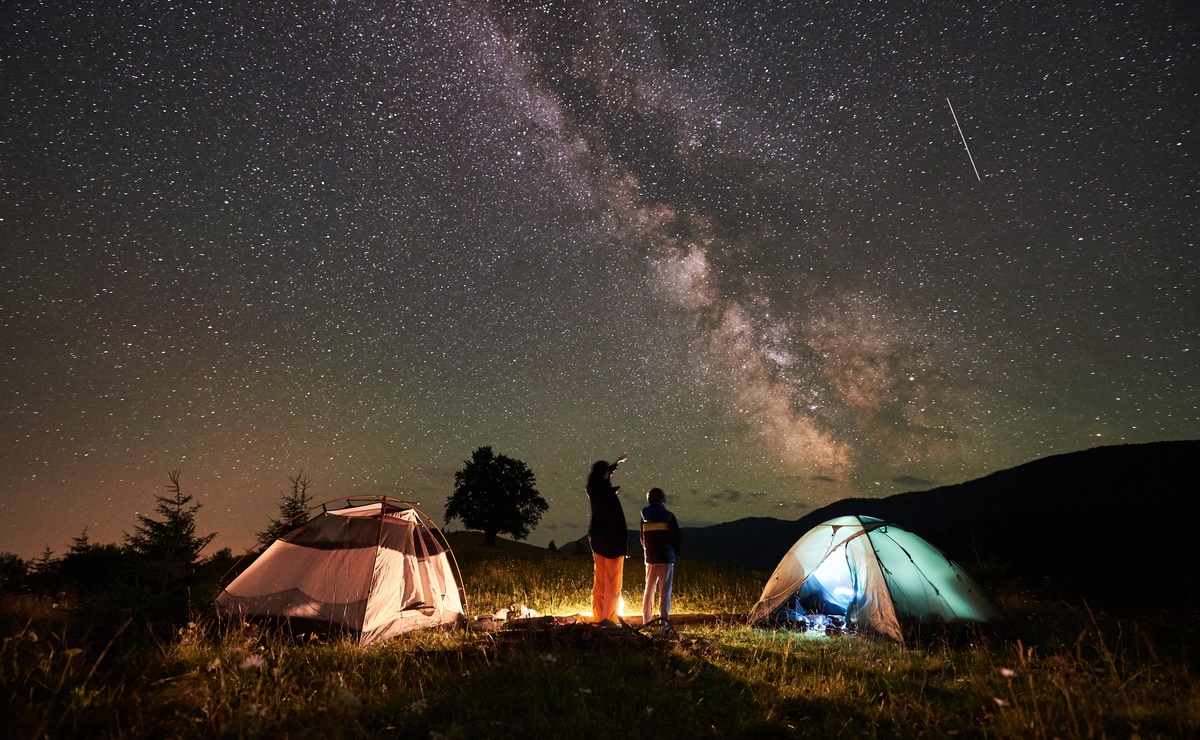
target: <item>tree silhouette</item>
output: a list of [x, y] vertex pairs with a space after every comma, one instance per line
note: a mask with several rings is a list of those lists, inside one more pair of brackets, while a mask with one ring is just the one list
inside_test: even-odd
[[263, 545], [264, 549], [276, 540], [307, 522], [308, 518], [308, 510], [312, 504], [312, 499], [307, 489], [312, 483], [301, 473], [287, 478], [292, 484], [290, 493], [281, 492], [278, 518], [272, 518], [266, 530], [257, 534]]
[[93, 592], [112, 588], [116, 584], [127, 579], [132, 569], [130, 563], [131, 553], [115, 544], [98, 544], [91, 542], [85, 526], [80, 534], [73, 539], [67, 552], [59, 562], [58, 572], [63, 585], [79, 593]]
[[33, 591], [45, 594], [53, 594], [60, 590], [62, 585], [60, 575], [61, 560], [53, 558], [54, 553], [49, 545], [45, 545], [41, 555], [30, 563], [29, 574], [29, 584]]
[[168, 476], [171, 483], [165, 487], [171, 492], [170, 496], [156, 495], [156, 512], [162, 519], [156, 519], [140, 514], [136, 515], [139, 522], [133, 534], [125, 534], [127, 548], [136, 556], [139, 576], [147, 584], [169, 591], [188, 586], [201, 550], [215, 537], [215, 533], [202, 536], [196, 536], [195, 514], [201, 505], [191, 504], [192, 496], [182, 494], [179, 482], [180, 471], [171, 471]]
[[455, 474], [455, 490], [448, 500], [444, 518], [446, 524], [457, 517], [466, 528], [484, 532], [486, 545], [496, 546], [496, 536], [501, 533], [508, 534], [518, 541], [527, 538], [549, 506], [536, 490], [534, 474], [522, 461], [493, 453], [492, 447], [484, 446], [474, 451], [470, 460], [464, 462], [464, 468]]
[[19, 593], [27, 589], [27, 582], [31, 567], [29, 563], [16, 554], [9, 552], [0, 552], [0, 592], [10, 594]]

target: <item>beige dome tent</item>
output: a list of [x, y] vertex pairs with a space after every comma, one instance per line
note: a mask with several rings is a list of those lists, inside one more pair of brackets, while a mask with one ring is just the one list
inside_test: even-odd
[[769, 621], [798, 623], [811, 614], [839, 615], [852, 628], [903, 641], [903, 633], [954, 623], [993, 624], [1004, 620], [1000, 611], [966, 572], [925, 540], [899, 527], [868, 516], [842, 516], [818, 525], [804, 534], [786, 554], [767, 583], [749, 618], [752, 623]]
[[373, 503], [325, 511], [273, 543], [263, 554], [220, 593], [216, 601], [218, 612], [224, 615], [287, 620], [294, 630], [344, 631], [353, 635], [363, 645], [408, 631], [454, 623], [462, 619], [464, 611], [448, 548], [437, 540], [414, 508], [401, 502], [382, 500]]

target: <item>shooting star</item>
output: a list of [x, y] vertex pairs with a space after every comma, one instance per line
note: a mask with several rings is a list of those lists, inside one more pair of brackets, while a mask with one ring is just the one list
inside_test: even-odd
[[979, 182], [981, 180], [979, 173], [968, 145], [966, 139], [953, 108], [949, 98], [947, 98], [947, 103], [963, 142], [974, 171]]

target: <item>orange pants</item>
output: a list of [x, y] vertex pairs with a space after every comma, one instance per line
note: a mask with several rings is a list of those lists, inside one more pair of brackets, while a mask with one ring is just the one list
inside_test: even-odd
[[624, 558], [608, 558], [593, 553], [594, 563], [594, 581], [592, 595], [593, 606], [592, 615], [593, 624], [608, 620], [615, 623], [620, 607], [620, 598], [623, 575], [623, 566]]

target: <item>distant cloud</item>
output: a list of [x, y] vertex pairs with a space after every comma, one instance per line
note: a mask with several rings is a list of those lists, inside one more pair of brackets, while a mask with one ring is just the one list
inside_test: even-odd
[[836, 483], [838, 481], [836, 479], [828, 476], [822, 475], [815, 475], [810, 477], [810, 480], [822, 482], [832, 483]]
[[928, 480], [913, 476], [905, 476], [894, 477], [893, 482], [904, 486], [931, 486], [936, 485], [936, 481]]
[[737, 503], [742, 500], [743, 496], [742, 492], [732, 489], [725, 489], [718, 492], [713, 493], [708, 496], [708, 502], [710, 506], [716, 507], [722, 504], [728, 504]]
[[792, 510], [798, 512], [802, 512], [809, 511], [813, 509], [812, 505], [799, 500], [781, 502], [777, 505], [776, 509]]

